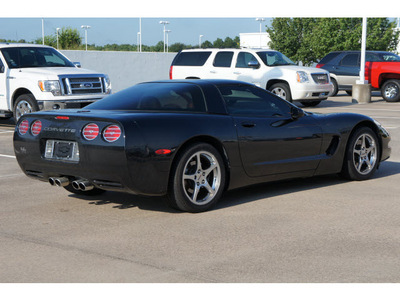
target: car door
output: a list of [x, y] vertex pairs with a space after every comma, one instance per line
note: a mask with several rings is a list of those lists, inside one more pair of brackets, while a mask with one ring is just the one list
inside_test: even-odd
[[334, 73], [337, 75], [337, 81], [340, 88], [351, 88], [354, 83], [359, 79], [360, 65], [360, 53], [347, 53], [342, 59], [339, 63]]
[[265, 72], [260, 68], [261, 62], [252, 53], [245, 51], [241, 51], [237, 53], [234, 65], [232, 69], [232, 75], [233, 73], [232, 79], [248, 82], [260, 87], [262, 86], [262, 79]]
[[232, 51], [218, 51], [215, 56], [213, 60], [212, 65], [210, 68], [209, 75], [208, 73], [207, 78], [216, 79], [234, 79], [233, 76], [232, 67], [231, 69], [234, 52]]
[[315, 170], [319, 164], [322, 138], [322, 130], [312, 116], [305, 115], [297, 118], [293, 117], [292, 110], [302, 110], [260, 88], [244, 85], [227, 85], [220, 88], [228, 110], [233, 119], [236, 126], [242, 163], [247, 174], [252, 177], [262, 176], [311, 170]]
[[7, 83], [6, 85], [7, 75], [5, 69], [5, 65], [4, 65], [2, 60], [0, 57], [0, 109], [7, 109]]

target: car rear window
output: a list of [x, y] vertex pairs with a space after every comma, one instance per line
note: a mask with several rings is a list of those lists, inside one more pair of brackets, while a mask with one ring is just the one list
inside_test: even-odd
[[134, 86], [112, 95], [108, 96], [103, 99], [84, 107], [89, 109], [112, 110], [158, 111], [202, 112], [206, 112], [206, 107], [204, 97], [201, 89], [197, 85], [189, 83], [142, 83]]
[[320, 64], [326, 64], [328, 63], [333, 59], [341, 53], [339, 52], [332, 52], [328, 54], [323, 58], [321, 60], [319, 63]]
[[174, 60], [172, 64], [172, 65], [179, 66], [203, 66], [211, 54], [211, 51], [199, 51], [194, 52], [190, 51], [192, 52], [182, 52], [178, 54], [177, 55]]

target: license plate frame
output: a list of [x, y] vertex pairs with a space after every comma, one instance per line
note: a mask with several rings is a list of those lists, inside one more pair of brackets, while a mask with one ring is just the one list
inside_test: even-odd
[[46, 142], [45, 153], [44, 157], [47, 159], [60, 161], [73, 162], [79, 162], [79, 153], [78, 144], [76, 141], [56, 140], [47, 140]]

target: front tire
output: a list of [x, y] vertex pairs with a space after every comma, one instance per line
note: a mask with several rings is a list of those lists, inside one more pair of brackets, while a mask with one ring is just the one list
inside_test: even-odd
[[221, 197], [225, 187], [225, 164], [220, 154], [213, 146], [203, 143], [198, 143], [191, 146], [179, 155], [176, 162], [171, 175], [170, 180], [168, 195], [169, 204], [175, 208], [184, 211], [195, 213], [206, 211], [216, 204]]
[[288, 84], [279, 82], [280, 83], [273, 84], [269, 89], [270, 92], [278, 96], [287, 101], [292, 102], [292, 98], [290, 88]]
[[367, 127], [361, 127], [354, 132], [350, 138], [346, 150], [343, 166], [341, 173], [342, 177], [351, 180], [365, 180], [370, 178], [375, 172], [378, 166], [380, 154], [379, 151], [379, 142], [377, 136], [373, 130]]
[[396, 102], [400, 100], [400, 81], [398, 80], [387, 80], [383, 85], [381, 89], [381, 93], [383, 98], [388, 102]]
[[13, 112], [15, 122], [17, 122], [22, 115], [29, 113], [34, 112], [39, 110], [36, 100], [32, 94], [24, 94], [17, 97], [17, 98], [14, 105]]

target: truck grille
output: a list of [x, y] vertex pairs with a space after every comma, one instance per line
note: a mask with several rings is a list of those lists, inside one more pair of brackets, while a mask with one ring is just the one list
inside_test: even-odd
[[323, 73], [314, 73], [316, 74], [311, 74], [314, 81], [318, 84], [327, 84], [329, 83], [329, 79], [327, 74]]
[[70, 75], [60, 76], [59, 75], [61, 83], [64, 96], [65, 95], [76, 95], [97, 94], [101, 94], [105, 93], [105, 84], [104, 77], [94, 75], [89, 77], [87, 76], [83, 77]]

